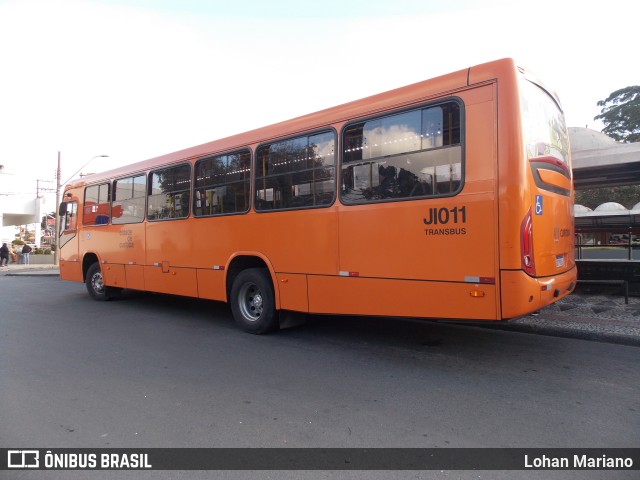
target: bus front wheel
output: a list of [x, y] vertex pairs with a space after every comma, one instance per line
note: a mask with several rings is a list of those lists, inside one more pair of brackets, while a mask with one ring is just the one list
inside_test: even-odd
[[237, 324], [245, 331], [255, 334], [261, 334], [276, 330], [279, 326], [278, 313], [275, 308], [275, 299], [273, 286], [267, 270], [258, 268], [252, 268], [241, 271], [233, 282], [230, 296], [232, 313]]
[[96, 262], [90, 266], [87, 272], [85, 282], [89, 294], [94, 300], [103, 301], [111, 299], [114, 295], [114, 290], [110, 287], [105, 286], [103, 276], [99, 264]]

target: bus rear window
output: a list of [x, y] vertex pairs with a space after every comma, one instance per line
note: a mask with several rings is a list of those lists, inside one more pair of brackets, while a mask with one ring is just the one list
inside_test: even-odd
[[570, 172], [569, 157], [569, 141], [564, 116], [557, 103], [547, 92], [537, 85], [527, 80], [523, 80], [521, 97], [525, 148], [527, 159], [532, 160], [547, 158], [559, 163], [566, 172]]

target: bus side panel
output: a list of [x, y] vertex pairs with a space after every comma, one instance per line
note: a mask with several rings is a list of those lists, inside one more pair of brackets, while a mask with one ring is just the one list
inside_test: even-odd
[[225, 283], [225, 271], [221, 270], [205, 269], [197, 269], [197, 278], [199, 297], [205, 299], [220, 301], [227, 301]]
[[[494, 196], [488, 192], [474, 195], [461, 194], [455, 197], [418, 201], [397, 202], [385, 204], [342, 207], [340, 214], [340, 271], [356, 273], [362, 277], [386, 278], [454, 282], [465, 282], [470, 277], [496, 278], [495, 245], [496, 216], [494, 210]], [[425, 224], [425, 219], [429, 221], [437, 217], [449, 219], [448, 223]]]
[[84, 282], [82, 270], [82, 264], [77, 260], [60, 260], [60, 279], [65, 280], [79, 282]]
[[116, 287], [123, 288], [127, 287], [127, 282], [125, 270], [125, 266], [118, 264], [105, 264], [101, 266], [103, 277], [104, 285]]
[[[190, 250], [188, 241], [189, 227], [193, 222], [189, 220], [169, 220], [171, 221], [146, 222], [146, 265], [144, 271], [145, 290], [156, 292], [174, 294], [183, 296], [198, 297], [198, 284], [194, 258], [195, 253]], [[185, 268], [185, 264], [190, 266]]]
[[342, 277], [309, 276], [309, 311], [315, 313], [330, 314], [334, 313], [360, 315], [435, 318], [471, 318], [481, 320], [495, 320], [496, 304], [496, 285], [461, 284], [366, 278]]
[[303, 312], [309, 312], [307, 275], [295, 274], [282, 274], [277, 274], [277, 281], [279, 290], [280, 302], [281, 309]]
[[144, 265], [125, 265], [126, 282], [127, 288], [138, 290], [145, 290], [144, 273]]
[[228, 248], [233, 252], [241, 250], [250, 250], [262, 252], [270, 261], [276, 273], [284, 272], [306, 274], [320, 274], [331, 275], [336, 274], [338, 265], [336, 244], [337, 238], [337, 216], [335, 208], [321, 208], [292, 211], [250, 213], [241, 227], [225, 234], [223, 238], [229, 236], [234, 240]]
[[158, 266], [145, 266], [144, 271], [144, 275], [145, 289], [148, 291], [193, 297], [198, 297], [198, 288], [196, 274], [196, 270], [188, 268], [179, 268], [164, 266], [161, 264]]
[[466, 132], [468, 181], [479, 191], [484, 192], [485, 199], [478, 198], [484, 208], [492, 210], [484, 218], [484, 226], [487, 243], [483, 244], [470, 243], [464, 248], [474, 253], [476, 258], [472, 262], [476, 262], [479, 255], [487, 254], [487, 262], [492, 262], [493, 272], [491, 276], [496, 283], [495, 296], [494, 300], [496, 305], [494, 318], [501, 318], [500, 288], [501, 282], [499, 271], [499, 265], [501, 252], [499, 242], [499, 232], [500, 228], [498, 209], [499, 202], [498, 189], [499, 168], [498, 161], [498, 88], [497, 83], [477, 89], [476, 95], [469, 99], [466, 106], [468, 119]]
[[197, 267], [198, 263], [197, 259], [194, 259], [194, 252], [189, 248], [190, 238], [190, 226], [193, 222], [188, 219], [182, 219], [180, 220], [174, 220], [151, 222], [147, 222], [144, 224], [146, 228], [145, 236], [146, 244], [146, 265], [161, 265], [165, 262], [172, 267], [183, 267], [188, 266], [193, 268]]
[[287, 282], [274, 284], [277, 302], [281, 308], [302, 311], [308, 311], [306, 274], [336, 274], [338, 266], [337, 255], [337, 215], [334, 208], [321, 208], [310, 210], [263, 212], [193, 219], [187, 222], [175, 222], [174, 234], [181, 238], [181, 254], [169, 259], [186, 267], [198, 267], [198, 290], [201, 298], [227, 301], [225, 271], [219, 270], [223, 266], [228, 268], [230, 260], [240, 252], [260, 252], [261, 258], [267, 259], [275, 273], [287, 272]]
[[138, 223], [136, 224], [110, 225], [97, 227], [93, 229], [92, 238], [93, 246], [90, 248], [100, 253], [101, 260], [106, 260], [107, 263], [125, 265], [144, 265], [146, 260], [145, 255], [145, 227], [144, 223]]
[[84, 253], [89, 252], [96, 252], [99, 256], [106, 285], [143, 290], [144, 282], [140, 281], [141, 275], [136, 275], [135, 270], [130, 271], [130, 267], [144, 264], [145, 260], [144, 246], [145, 234], [145, 228], [143, 222], [139, 224], [88, 226], [84, 226], [84, 234], [80, 239], [80, 247]]
[[[424, 317], [499, 319], [499, 305], [496, 287], [483, 287], [484, 299], [470, 298], [473, 283], [482, 281], [488, 284], [499, 285], [497, 249], [496, 178], [497, 173], [495, 86], [491, 84], [458, 93], [465, 106], [465, 124], [464, 185], [462, 191], [455, 196], [364, 205], [339, 207], [339, 229], [340, 271], [348, 275], [384, 279], [388, 286], [383, 298], [394, 305], [394, 297], [406, 298], [406, 287], [416, 296], [408, 309], [402, 313]], [[338, 280], [329, 282], [325, 286], [338, 289], [320, 292], [314, 290], [322, 285], [314, 280], [309, 286], [313, 309], [319, 296], [344, 295], [346, 286]], [[384, 309], [384, 301], [373, 293], [367, 299], [368, 305], [375, 304], [392, 315], [392, 310]], [[358, 299], [367, 294], [358, 287], [349, 294]], [[354, 285], [374, 285], [370, 281], [358, 281]], [[479, 304], [490, 306], [493, 311], [477, 308]], [[383, 314], [379, 311], [367, 309], [370, 313]], [[355, 313], [352, 308], [347, 308], [350, 313]]]

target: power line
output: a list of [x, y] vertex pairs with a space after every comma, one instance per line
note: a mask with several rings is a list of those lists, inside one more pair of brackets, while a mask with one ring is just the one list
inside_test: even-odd
[[[19, 195], [27, 195], [32, 196], [30, 195], [36, 196], [36, 192], [34, 191], [30, 191], [28, 192], [0, 192], [0, 195], [4, 196]], [[47, 191], [54, 192], [55, 192], [55, 189], [47, 189]], [[43, 190], [45, 189], [40, 189]]]

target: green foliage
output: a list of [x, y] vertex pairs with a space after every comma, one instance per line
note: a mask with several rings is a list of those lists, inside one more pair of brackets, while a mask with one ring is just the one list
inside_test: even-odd
[[640, 141], [640, 86], [630, 86], [611, 93], [607, 99], [599, 101], [597, 105], [602, 107], [601, 114], [594, 117], [594, 120], [601, 120], [605, 126], [602, 132], [620, 142], [631, 143]]
[[633, 208], [636, 204], [640, 202], [640, 185], [632, 185], [628, 186], [608, 187], [594, 189], [580, 190], [575, 192], [575, 203], [594, 209], [601, 204], [608, 202], [614, 202], [619, 203], [629, 209]]
[[24, 245], [25, 243], [25, 242], [19, 239], [14, 239], [12, 242], [13, 245]]

